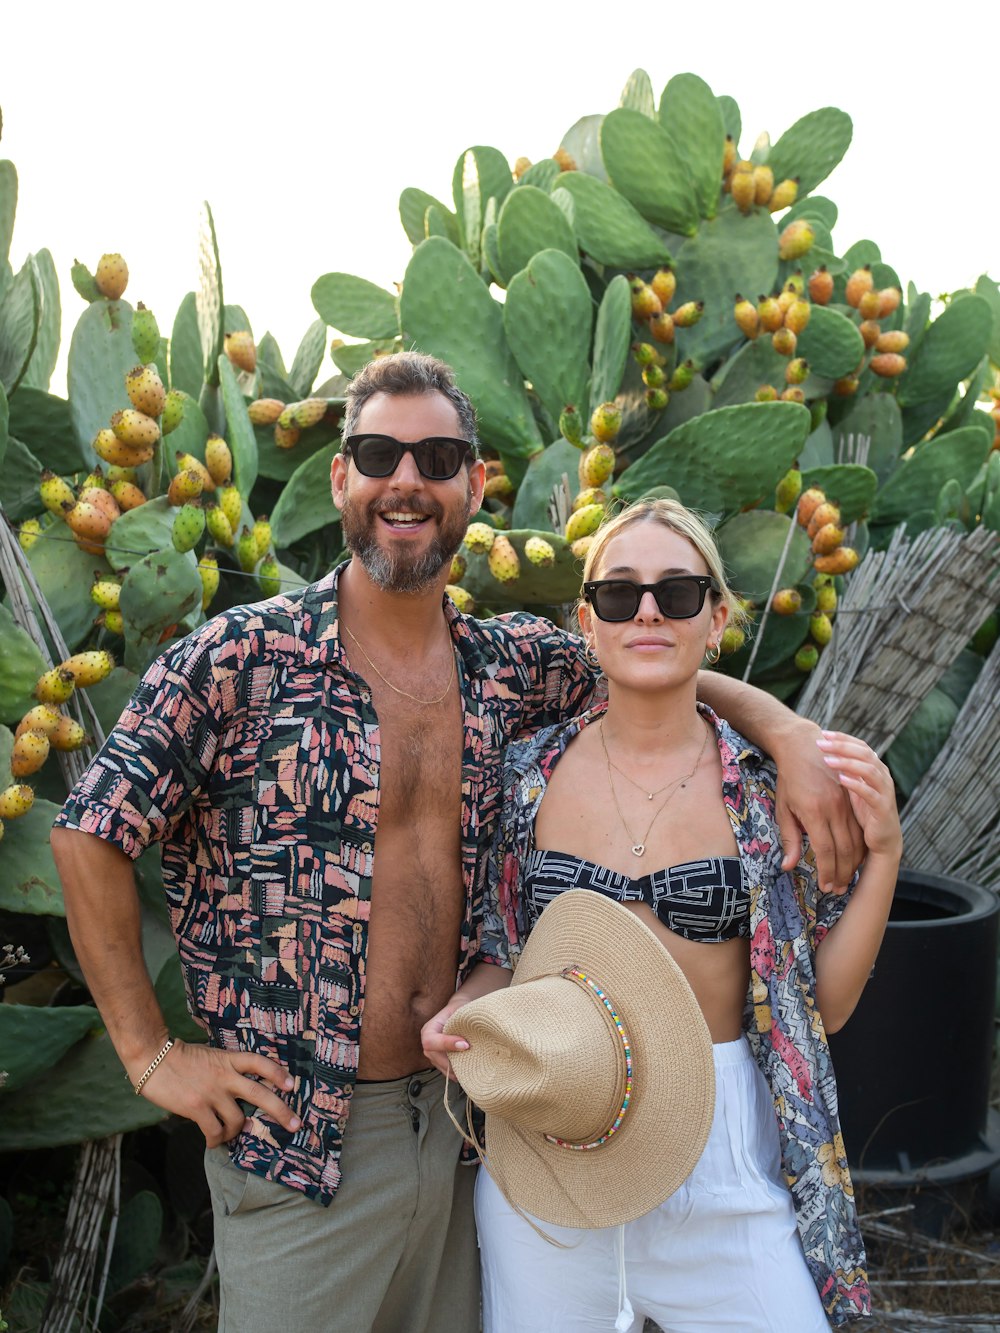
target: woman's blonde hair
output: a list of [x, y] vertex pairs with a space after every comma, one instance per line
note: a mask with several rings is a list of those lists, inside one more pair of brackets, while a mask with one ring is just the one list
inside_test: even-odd
[[677, 501], [667, 498], [637, 501], [604, 523], [596, 532], [585, 557], [583, 581], [588, 582], [598, 577], [599, 565], [610, 542], [622, 531], [642, 522], [654, 523], [688, 540], [702, 558], [710, 574], [719, 585], [720, 592], [711, 594], [713, 606], [725, 605], [728, 612], [728, 624], [742, 627], [747, 618], [742, 602], [727, 582], [723, 564], [713, 534], [700, 516]]

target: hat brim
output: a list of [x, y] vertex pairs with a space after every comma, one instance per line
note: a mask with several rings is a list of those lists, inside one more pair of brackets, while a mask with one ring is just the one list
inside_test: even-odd
[[[577, 966], [598, 982], [618, 1011], [633, 1050], [633, 1096], [618, 1131], [599, 1147], [584, 1150], [562, 1147], [495, 1114], [487, 1113], [485, 1154], [489, 1171], [510, 1202], [544, 1222], [578, 1228], [610, 1227], [638, 1218], [664, 1202], [689, 1177], [705, 1146], [713, 1118], [715, 1085], [711, 1036], [691, 987], [667, 949], [636, 915], [623, 906], [590, 890], [571, 890], [562, 894], [544, 910], [524, 947], [510, 985], [515, 986]], [[454, 1053], [451, 1061], [461, 1082], [461, 1053]]]

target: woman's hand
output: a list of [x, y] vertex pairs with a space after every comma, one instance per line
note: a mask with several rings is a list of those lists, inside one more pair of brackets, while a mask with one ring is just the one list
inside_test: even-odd
[[825, 761], [848, 794], [854, 815], [861, 829], [868, 855], [900, 860], [902, 852], [902, 836], [896, 803], [894, 783], [888, 768], [866, 743], [845, 733], [824, 731], [817, 742]]
[[464, 1038], [444, 1034], [444, 1027], [451, 1015], [472, 997], [459, 991], [455, 994], [450, 1002], [422, 1026], [421, 1033], [421, 1044], [428, 1062], [450, 1079], [455, 1078], [450, 1061], [450, 1052], [458, 1050], [469, 1050], [469, 1043]]

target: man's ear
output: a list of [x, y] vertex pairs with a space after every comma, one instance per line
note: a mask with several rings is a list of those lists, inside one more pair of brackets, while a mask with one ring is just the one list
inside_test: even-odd
[[334, 454], [331, 465], [331, 490], [333, 502], [338, 510], [343, 509], [344, 493], [346, 488], [347, 468], [347, 461], [343, 454], [338, 452]]
[[473, 517], [481, 507], [483, 498], [486, 475], [484, 461], [476, 459], [471, 465], [469, 469], [470, 492], [469, 511], [469, 518]]

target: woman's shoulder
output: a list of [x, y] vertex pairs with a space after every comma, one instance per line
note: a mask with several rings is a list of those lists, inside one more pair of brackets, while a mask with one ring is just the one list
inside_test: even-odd
[[605, 711], [606, 704], [602, 703], [572, 718], [543, 728], [529, 736], [512, 742], [505, 750], [505, 786], [536, 770], [541, 781], [546, 781], [553, 765], [563, 753], [570, 742], [581, 730]]

